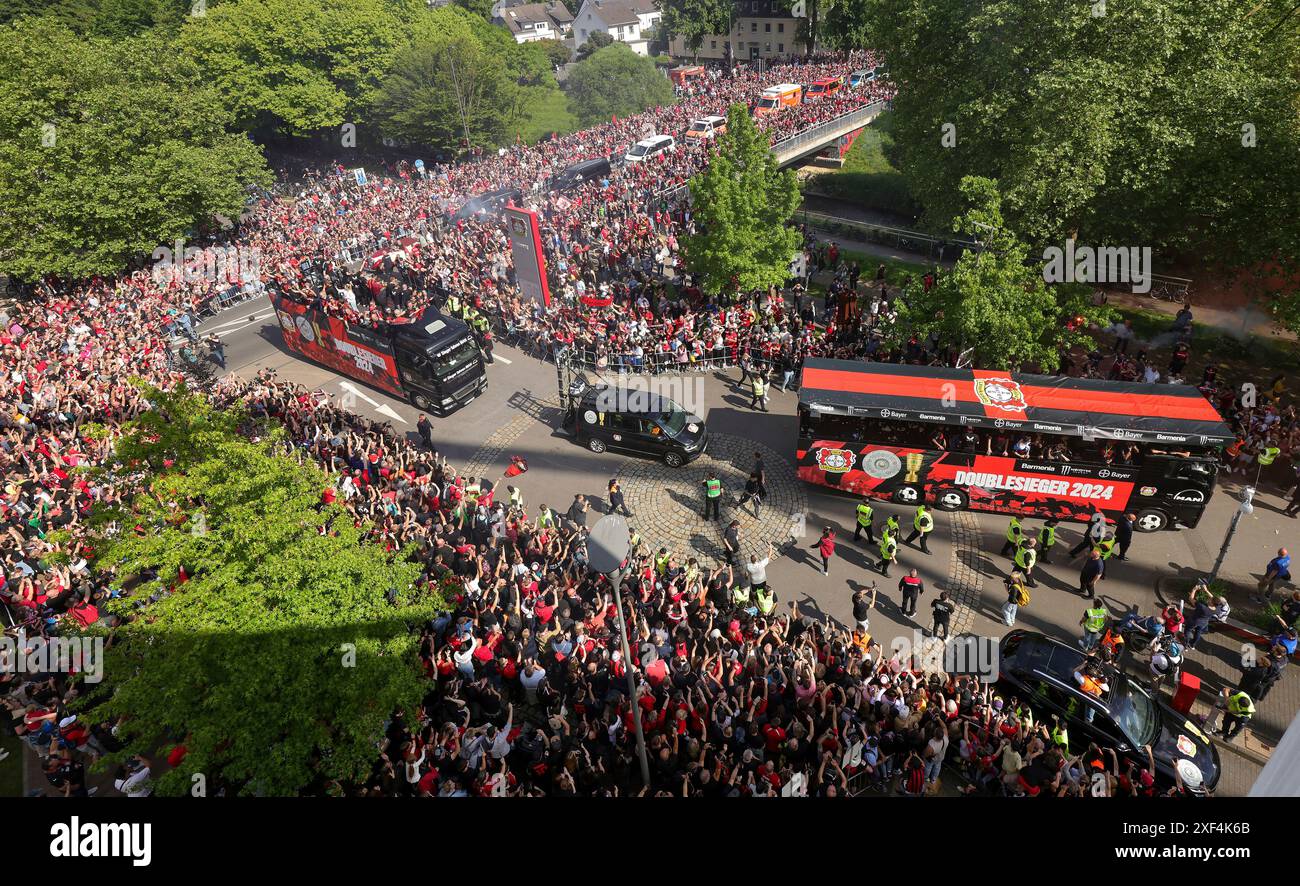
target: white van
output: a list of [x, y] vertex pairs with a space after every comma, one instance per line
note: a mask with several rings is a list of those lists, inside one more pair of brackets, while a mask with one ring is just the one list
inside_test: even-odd
[[685, 133], [685, 140], [693, 142], [714, 138], [726, 131], [726, 118], [716, 115], [709, 115], [697, 119], [692, 122]]
[[638, 142], [630, 148], [624, 158], [625, 162], [641, 162], [669, 151], [675, 150], [676, 143], [674, 137], [667, 135], [656, 135]]

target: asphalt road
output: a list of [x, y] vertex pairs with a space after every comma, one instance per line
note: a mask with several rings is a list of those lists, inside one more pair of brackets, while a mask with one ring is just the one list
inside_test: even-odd
[[[619, 476], [646, 541], [713, 564], [722, 525], [735, 515], [748, 550], [762, 551], [771, 540], [782, 548], [767, 572], [783, 606], [793, 600], [802, 612], [851, 625], [851, 591], [875, 580], [881, 591], [871, 631], [887, 650], [894, 638], [914, 639], [914, 632], [929, 625], [929, 604], [940, 590], [963, 591], [963, 605], [953, 621], [972, 633], [999, 638], [1007, 629], [999, 619], [1009, 562], [997, 555], [1007, 520], [1001, 516], [937, 514], [928, 554], [900, 545], [898, 566], [887, 580], [874, 571], [877, 549], [852, 541], [855, 499], [793, 479], [797, 395], [772, 389], [770, 413], [752, 412], [736, 383], [739, 371], [687, 375], [693, 395], [700, 396], [711, 436], [710, 457], [678, 471], [612, 452], [596, 455], [556, 433], [558, 386], [555, 367], [498, 344], [486, 393], [448, 417], [431, 416], [438, 448], [461, 472], [498, 479], [514, 454], [526, 457], [530, 470], [516, 480], [531, 513], [540, 502], [562, 511], [578, 492], [593, 498], [598, 516], [609, 478]], [[326, 392], [363, 415], [385, 419], [414, 438], [418, 411], [407, 403], [294, 356], [283, 347], [270, 303], [260, 299], [232, 309], [202, 324], [201, 332], [217, 331], [226, 343], [228, 371], [247, 376], [269, 366], [283, 378]], [[1102, 595], [1116, 613], [1135, 603], [1148, 612], [1157, 604], [1157, 578], [1211, 568], [1237, 501], [1222, 489], [1215, 495], [1199, 528], [1137, 536], [1129, 562], [1113, 562]], [[1038, 570], [1039, 586], [1016, 624], [1063, 638], [1078, 638], [1083, 602], [1075, 591], [1080, 561], [1064, 562], [1080, 531], [1065, 524], [1053, 563]], [[1278, 494], [1257, 497], [1254, 514], [1243, 518], [1221, 574], [1244, 583], [1254, 580], [1275, 549], [1291, 540], [1296, 524], [1282, 515]], [[773, 495], [761, 516], [735, 506], [754, 450], [763, 452]], [[704, 522], [698, 484], [709, 469], [716, 470], [727, 488], [722, 524]], [[1221, 794], [1244, 794], [1258, 772], [1258, 765], [1224, 750]], [[898, 606], [897, 580], [914, 566], [927, 585], [916, 620], [904, 616]], [[1261, 710], [1285, 728], [1300, 705], [1300, 687], [1270, 696]], [[834, 527], [841, 541], [827, 578], [812, 548], [823, 524]], [[790, 518], [797, 507], [806, 515], [806, 535], [790, 544]], [[896, 512], [906, 531], [912, 514], [884, 503], [876, 514]], [[1232, 643], [1224, 643], [1219, 671], [1231, 671]], [[1300, 684], [1300, 676], [1290, 675], [1284, 683]], [[1207, 669], [1209, 690], [1217, 685]]]

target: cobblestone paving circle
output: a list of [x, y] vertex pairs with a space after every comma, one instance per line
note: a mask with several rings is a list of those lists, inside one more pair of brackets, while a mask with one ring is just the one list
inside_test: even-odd
[[981, 538], [978, 521], [974, 514], [968, 511], [950, 513], [949, 520], [952, 537], [952, 550], [947, 589], [956, 607], [950, 623], [950, 630], [953, 635], [969, 632], [974, 626], [974, 617], [979, 610], [982, 591], [982, 579], [980, 569], [980, 548]]
[[[628, 508], [635, 515], [627, 522], [638, 531], [652, 552], [664, 546], [679, 556], [696, 554], [704, 567], [723, 560], [722, 532], [733, 518], [739, 521], [742, 562], [752, 553], [765, 556], [769, 541], [779, 549], [790, 541], [793, 520], [807, 512], [806, 496], [790, 462], [770, 448], [741, 437], [715, 433], [710, 435], [707, 453], [684, 467], [672, 468], [662, 463], [637, 458], [623, 462], [617, 471]], [[767, 478], [768, 493], [755, 518], [753, 502], [737, 507], [753, 464], [755, 451], [761, 453]], [[719, 521], [704, 520], [704, 481], [711, 470], [723, 484]]]

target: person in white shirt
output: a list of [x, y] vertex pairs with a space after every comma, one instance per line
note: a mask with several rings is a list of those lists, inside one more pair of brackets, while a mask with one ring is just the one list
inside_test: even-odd
[[746, 567], [750, 577], [751, 588], [755, 591], [766, 586], [766, 568], [769, 564], [773, 554], [772, 544], [768, 544], [768, 556], [762, 560], [758, 560], [756, 555], [751, 555], [750, 562]]

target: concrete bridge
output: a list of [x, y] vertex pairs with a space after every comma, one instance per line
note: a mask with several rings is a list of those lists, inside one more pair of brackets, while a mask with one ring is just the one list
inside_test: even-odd
[[888, 105], [882, 101], [873, 103], [798, 133], [788, 138], [773, 144], [772, 150], [781, 167], [789, 166], [835, 143], [842, 137], [872, 122]]

